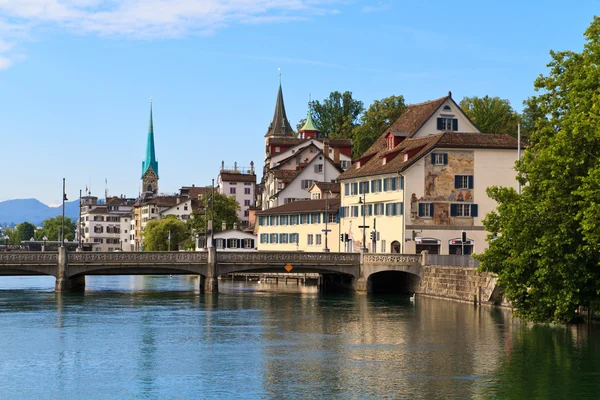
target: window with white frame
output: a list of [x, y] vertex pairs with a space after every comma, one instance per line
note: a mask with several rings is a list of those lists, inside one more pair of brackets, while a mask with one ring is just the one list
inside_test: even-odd
[[456, 175], [455, 178], [455, 188], [458, 189], [473, 189], [473, 176], [471, 175]]
[[302, 214], [301, 219], [301, 223], [304, 224], [308, 224], [308, 214]]
[[386, 253], [387, 251], [386, 244], [386, 240], [382, 240], [380, 241], [381, 245], [381, 249], [380, 252], [382, 253]]
[[328, 223], [335, 223], [337, 222], [337, 218], [336, 214], [330, 213], [328, 215]]
[[271, 244], [275, 244], [278, 243], [278, 235], [276, 233], [272, 233], [270, 236], [270, 242]]
[[323, 173], [323, 164], [315, 164], [315, 169], [314, 169], [316, 173]]
[[313, 180], [301, 180], [301, 188], [304, 189], [309, 189], [313, 182]]
[[350, 166], [350, 161], [346, 160], [341, 160], [340, 163], [340, 167], [344, 170], [348, 169]]
[[456, 216], [459, 217], [470, 217], [471, 215], [471, 204], [456, 204]]
[[314, 243], [314, 238], [313, 234], [307, 234], [307, 245], [313, 245]]
[[315, 237], [315, 244], [317, 245], [321, 245], [322, 243], [322, 235], [320, 234], [316, 234]]
[[316, 200], [321, 198], [321, 194], [319, 193], [313, 193], [312, 195], [312, 199], [315, 200]]
[[244, 239], [244, 240], [243, 244], [245, 249], [251, 249], [253, 246], [253, 240], [251, 239]]
[[418, 204], [419, 208], [418, 213], [419, 217], [429, 218], [433, 217], [433, 203], [427, 202], [421, 202], [419, 203]]

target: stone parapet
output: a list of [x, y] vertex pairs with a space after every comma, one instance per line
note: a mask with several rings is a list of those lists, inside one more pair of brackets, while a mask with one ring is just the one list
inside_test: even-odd
[[484, 272], [480, 272], [476, 269], [467, 267], [441, 266], [423, 266], [424, 274], [418, 292], [419, 294], [424, 295], [449, 299], [472, 302], [478, 302], [492, 304], [497, 304], [501, 303], [501, 290], [496, 286], [497, 279], [494, 274]]

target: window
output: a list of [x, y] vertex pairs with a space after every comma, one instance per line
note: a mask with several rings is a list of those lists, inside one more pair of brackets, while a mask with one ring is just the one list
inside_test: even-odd
[[461, 203], [457, 204], [450, 204], [450, 216], [461, 217], [478, 217], [478, 205], [474, 204], [466, 203]]
[[244, 216], [247, 217], [249, 216], [249, 210], [245, 210], [244, 212]]
[[458, 131], [458, 121], [456, 118], [444, 117], [440, 117], [442, 118], [437, 118], [437, 129], [443, 131]]
[[287, 244], [288, 240], [288, 235], [284, 233], [282, 234], [280, 234], [280, 239], [279, 243], [286, 244]]
[[215, 240], [216, 248], [219, 249], [223, 249], [224, 247], [224, 239], [217, 239]]
[[297, 225], [298, 221], [298, 216], [296, 215], [291, 215], [290, 218], [290, 225]]
[[281, 148], [278, 146], [276, 146], [275, 149], [275, 153], [279, 153], [281, 152]]
[[432, 153], [431, 156], [431, 161], [432, 165], [448, 165], [448, 154], [446, 153]]
[[381, 240], [381, 248], [380, 252], [385, 253], [387, 252], [386, 244], [386, 240]]
[[321, 194], [319, 193], [313, 193], [312, 195], [312, 199], [315, 200], [317, 200], [321, 198]]
[[288, 224], [288, 216], [284, 215], [280, 216], [279, 217], [280, 225], [284, 226]]
[[340, 163], [340, 167], [344, 170], [348, 169], [350, 166], [350, 161], [346, 160], [341, 160]]
[[352, 206], [351, 211], [351, 215], [349, 216], [354, 217], [358, 217], [358, 206]]
[[301, 183], [301, 188], [304, 189], [309, 189], [313, 182], [313, 180], [302, 180]]
[[348, 183], [344, 184], [344, 194], [345, 196], [349, 196], [350, 194], [350, 185], [351, 184]]
[[353, 196], [358, 194], [358, 182], [353, 182], [351, 186], [351, 195]]
[[313, 239], [314, 239], [313, 234], [308, 234], [307, 237], [307, 245], [312, 245], [314, 244]]
[[304, 224], [308, 224], [308, 214], [302, 214], [301, 219], [301, 223]]
[[279, 182], [277, 186], [278, 190], [283, 190], [285, 187], [285, 183], [281, 182]]
[[458, 189], [473, 189], [473, 176], [471, 175], [456, 175], [455, 178], [455, 188]]
[[188, 211], [188, 207], [186, 204], [184, 207], [184, 211]]
[[236, 188], [234, 187], [230, 187], [230, 194], [236, 194]]
[[244, 206], [250, 206], [250, 201], [251, 200], [248, 199], [244, 200]]
[[419, 209], [418, 211], [418, 215], [419, 217], [430, 218], [433, 216], [433, 203], [423, 202], [419, 203], [418, 204]]
[[316, 234], [315, 237], [315, 244], [317, 245], [321, 245], [322, 243], [322, 235], [320, 234]]
[[378, 180], [372, 180], [371, 183], [371, 191], [372, 193], [376, 193], [381, 192], [382, 186], [382, 180], [380, 179], [376, 179]]
[[254, 243], [253, 245], [254, 240], [252, 239], [244, 239], [243, 246], [246, 249], [250, 249], [254, 247]]
[[278, 235], [274, 233], [273, 232], [270, 236], [270, 242], [271, 244], [275, 244], [277, 243]]
[[329, 213], [328, 216], [328, 223], [336, 223], [337, 221], [337, 215], [332, 213]]
[[251, 188], [244, 188], [244, 194], [250, 195], [251, 193]]
[[315, 169], [314, 169], [316, 173], [323, 173], [323, 164], [315, 164]]
[[243, 184], [246, 186], [251, 186], [251, 183], [247, 182]]
[[238, 240], [236, 239], [229, 239], [228, 242], [228, 247], [231, 248], [238, 248]]
[[103, 233], [103, 227], [101, 226], [94, 226], [94, 233]]

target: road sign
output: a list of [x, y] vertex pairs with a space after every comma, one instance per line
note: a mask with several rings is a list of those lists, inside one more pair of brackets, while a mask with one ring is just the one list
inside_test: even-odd
[[323, 229], [322, 232], [328, 233], [326, 232], [331, 232], [331, 230], [329, 229]]
[[284, 267], [287, 272], [291, 272], [291, 271], [293, 268], [293, 266], [289, 264], [288, 264]]

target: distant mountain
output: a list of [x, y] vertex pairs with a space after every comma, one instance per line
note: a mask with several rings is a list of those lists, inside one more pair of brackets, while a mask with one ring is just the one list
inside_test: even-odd
[[[41, 226], [43, 220], [62, 215], [62, 205], [56, 207], [52, 207], [45, 204], [36, 199], [16, 199], [14, 200], [8, 200], [0, 203], [0, 225], [9, 224], [16, 224], [27, 221], [32, 223], [37, 226]], [[65, 216], [70, 218], [76, 221], [79, 214], [79, 199], [65, 203]]]

